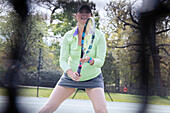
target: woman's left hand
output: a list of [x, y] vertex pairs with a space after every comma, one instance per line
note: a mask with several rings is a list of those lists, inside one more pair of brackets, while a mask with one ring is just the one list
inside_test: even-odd
[[80, 62], [82, 62], [82, 66], [86, 61], [87, 63], [90, 59], [90, 57], [89, 56], [84, 57], [86, 58], [80, 59]]
[[[88, 57], [87, 55], [84, 59], [80, 59], [80, 62], [82, 62], [82, 66], [86, 61], [87, 63], [90, 59], [89, 55]], [[95, 64], [94, 63], [94, 59], [92, 58], [91, 57], [91, 62], [88, 63], [91, 65]]]

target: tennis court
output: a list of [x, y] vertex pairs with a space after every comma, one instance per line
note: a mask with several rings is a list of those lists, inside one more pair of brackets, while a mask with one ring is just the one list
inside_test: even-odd
[[[67, 99], [59, 108], [55, 113], [94, 113], [94, 111], [90, 100], [85, 100], [71, 99]], [[49, 98], [33, 97], [18, 97], [18, 102], [17, 102], [21, 109], [22, 113], [37, 113], [37, 112], [43, 105], [48, 99]], [[141, 104], [137, 103], [133, 103], [117, 102], [107, 102], [107, 106], [109, 113], [138, 113], [138, 112], [141, 108], [140, 109]], [[147, 111], [147, 113], [169, 113], [170, 109], [170, 106], [160, 105], [149, 105]], [[6, 104], [7, 97], [3, 96], [0, 96], [0, 113], [1, 113]]]

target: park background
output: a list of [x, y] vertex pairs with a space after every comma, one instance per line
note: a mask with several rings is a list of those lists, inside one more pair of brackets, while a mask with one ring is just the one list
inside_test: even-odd
[[[141, 2], [139, 0], [135, 0], [130, 2], [126, 0], [112, 1], [103, 2], [104, 6], [102, 10], [98, 10], [100, 6], [96, 6], [96, 1], [70, 0], [50, 0], [46, 1], [38, 0], [31, 1], [30, 9], [28, 19], [23, 25], [19, 23], [20, 19], [7, 0], [1, 0], [0, 5], [1, 5], [0, 12], [0, 78], [0, 86], [5, 87], [8, 83], [6, 73], [9, 67], [14, 68], [10, 64], [11, 60], [10, 56], [14, 53], [18, 46], [21, 46], [23, 54], [21, 61], [19, 61], [20, 68], [15, 81], [20, 86], [28, 86], [53, 88], [63, 73], [59, 65], [60, 43], [65, 33], [76, 26], [76, 21], [74, 18], [76, 7], [82, 3], [88, 3], [91, 5], [96, 23], [96, 28], [100, 29], [105, 35], [107, 42], [107, 54], [105, 63], [102, 68], [105, 84], [105, 91], [111, 93], [121, 93], [139, 95], [144, 91], [145, 82], [142, 81], [143, 74], [140, 69], [141, 59], [140, 51], [141, 47], [139, 36], [140, 36], [140, 12], [142, 8]], [[160, 7], [162, 15], [158, 15], [156, 21], [153, 21], [153, 26], [150, 28], [152, 36], [148, 40], [145, 51], [147, 53], [149, 73], [147, 77], [148, 83], [148, 96], [159, 96], [168, 99], [170, 94], [170, 80], [169, 49], [170, 43], [169, 29], [170, 31], [169, 15], [168, 11], [164, 11], [166, 5], [169, 9], [168, 0], [160, 0]], [[144, 10], [152, 10], [151, 3]], [[3, 94], [4, 90], [1, 89], [1, 94]], [[124, 90], [126, 86], [127, 90]]]

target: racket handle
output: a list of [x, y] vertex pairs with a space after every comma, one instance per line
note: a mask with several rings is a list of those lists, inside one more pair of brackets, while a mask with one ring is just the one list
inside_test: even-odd
[[79, 66], [77, 71], [80, 76], [81, 68], [81, 66], [80, 68]]

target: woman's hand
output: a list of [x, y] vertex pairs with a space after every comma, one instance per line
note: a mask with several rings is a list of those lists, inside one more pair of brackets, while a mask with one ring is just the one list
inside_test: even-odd
[[77, 72], [73, 72], [70, 68], [68, 71], [67, 69], [67, 73], [66, 71], [67, 75], [68, 75], [73, 79], [71, 80], [78, 81], [79, 81], [81, 76], [81, 74], [80, 76]]
[[[89, 58], [91, 57], [87, 56], [83, 59], [80, 59], [80, 62], [82, 62], [82, 66], [85, 62], [87, 62], [91, 59]], [[90, 63], [90, 65], [93, 65], [94, 61], [93, 57], [92, 60]]]

